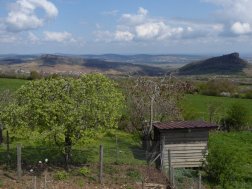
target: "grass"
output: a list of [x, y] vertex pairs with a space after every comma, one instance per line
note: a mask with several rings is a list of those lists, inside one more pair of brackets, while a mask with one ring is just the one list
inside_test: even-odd
[[225, 115], [226, 110], [234, 103], [239, 103], [243, 105], [248, 108], [247, 109], [249, 114], [249, 124], [251, 124], [252, 126], [252, 100], [250, 99], [241, 99], [237, 98], [221, 97], [212, 96], [198, 95], [186, 95], [184, 99], [181, 103], [182, 108], [187, 112], [191, 112], [195, 117], [195, 119], [202, 119], [208, 121], [209, 119], [208, 109], [209, 105], [213, 105], [219, 108], [217, 112], [218, 116], [222, 116]]
[[[114, 130], [102, 135], [95, 138], [88, 144], [80, 144], [73, 146], [72, 155], [72, 163], [75, 165], [94, 163], [99, 163], [99, 147], [102, 143], [104, 150], [104, 162], [108, 164], [121, 164], [142, 165], [146, 164], [145, 151], [141, 149], [140, 139], [132, 134], [121, 131]], [[14, 141], [12, 141], [10, 153], [11, 159], [11, 165], [15, 166], [16, 158], [16, 143], [22, 143], [23, 147], [22, 152], [22, 156], [24, 163], [28, 168], [31, 164], [33, 166], [37, 166], [39, 161], [44, 161], [47, 157], [49, 160], [49, 164], [58, 165], [60, 166], [64, 164], [64, 158], [62, 153], [57, 147], [57, 146], [38, 143], [34, 141], [22, 139], [17, 139]], [[6, 147], [3, 144], [0, 148], [0, 164], [6, 163], [7, 161]]]
[[[211, 141], [218, 142], [218, 143], [221, 149], [223, 145], [224, 146], [228, 146], [231, 151], [232, 148], [233, 153], [236, 153], [237, 157], [243, 156], [242, 157], [243, 167], [242, 176], [241, 174], [242, 180], [243, 181], [238, 181], [237, 184], [236, 188], [250, 188], [251, 185], [252, 187], [252, 132], [246, 131], [242, 132], [233, 132], [229, 133], [225, 132], [215, 132], [210, 134], [210, 136], [209, 140]], [[211, 145], [208, 147], [211, 148]]]
[[19, 87], [27, 82], [30, 82], [27, 80], [17, 79], [1, 78], [0, 79], [0, 92], [4, 90], [8, 90], [13, 91], [17, 90]]

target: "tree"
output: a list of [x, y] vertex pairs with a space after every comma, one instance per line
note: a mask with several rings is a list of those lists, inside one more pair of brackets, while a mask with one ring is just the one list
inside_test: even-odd
[[[0, 94], [0, 115], [2, 114], [4, 110], [12, 100], [12, 93], [8, 90], [3, 90], [5, 91], [1, 91]], [[4, 126], [2, 122], [1, 121], [0, 119], [0, 145], [3, 141], [3, 134]]]
[[104, 129], [117, 127], [118, 122], [120, 118], [123, 107], [123, 94], [116, 88], [115, 83], [104, 76], [100, 74], [89, 74], [77, 79], [70, 78], [48, 79], [43, 79], [30, 82], [23, 86], [17, 91], [16, 98], [16, 102], [10, 105], [2, 117], [5, 124], [13, 129], [13, 131], [20, 129], [34, 130], [38, 131], [47, 138], [53, 139], [54, 143], [60, 147], [64, 153], [65, 162], [67, 168], [70, 158], [72, 147], [80, 138], [84, 136], [86, 131], [93, 131], [97, 132]]
[[237, 130], [235, 131], [242, 130], [243, 130], [247, 124], [248, 120], [248, 111], [246, 107], [239, 103], [235, 103], [228, 109], [227, 114], [227, 116], [222, 120], [222, 124], [226, 130], [227, 129], [228, 131], [233, 130]]
[[[128, 110], [130, 115], [132, 124], [137, 128], [142, 125], [145, 120], [149, 123], [148, 127], [144, 127], [143, 132], [143, 141], [151, 141], [151, 137], [152, 127], [153, 121], [161, 121], [178, 120], [182, 118], [178, 104], [179, 100], [182, 98], [187, 85], [183, 82], [181, 82], [170, 76], [171, 77], [155, 78], [141, 77], [137, 79], [131, 81], [126, 90], [127, 95], [127, 99], [130, 109]], [[147, 150], [151, 145], [147, 142], [146, 146]]]

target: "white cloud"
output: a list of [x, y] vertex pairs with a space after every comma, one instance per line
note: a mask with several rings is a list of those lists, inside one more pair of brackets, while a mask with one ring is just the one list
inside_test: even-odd
[[133, 25], [143, 23], [146, 19], [148, 14], [148, 10], [144, 9], [145, 8], [140, 7], [138, 10], [137, 14], [132, 14], [126, 13], [128, 14], [123, 14], [121, 18], [121, 22], [128, 24], [132, 24]]
[[127, 31], [116, 31], [114, 36], [116, 41], [129, 41], [133, 40], [134, 36], [135, 35]]
[[246, 34], [251, 33], [252, 29], [249, 23], [245, 23], [235, 22], [231, 27], [231, 29], [234, 33], [239, 35], [242, 34]]
[[99, 27], [99, 31], [95, 32], [96, 37], [96, 41], [103, 41], [107, 42], [118, 41], [129, 41], [160, 40], [175, 40], [183, 38], [185, 39], [194, 38], [198, 38], [210, 36], [216, 36], [223, 31], [223, 24], [213, 23], [208, 24], [182, 20], [169, 20], [161, 18], [157, 18], [149, 16], [149, 11], [141, 7], [140, 7], [136, 14], [122, 14], [116, 27], [115, 31], [102, 31]]
[[[9, 13], [5, 20], [6, 29], [9, 31], [14, 32], [18, 32], [22, 31], [35, 29], [40, 27], [44, 25], [45, 20], [53, 18], [57, 16], [58, 14], [58, 10], [55, 5], [51, 2], [47, 0], [17, 0], [15, 3], [11, 4]], [[39, 17], [36, 13], [36, 9], [42, 9], [45, 13], [44, 17]]]
[[67, 32], [53, 32], [45, 31], [44, 33], [44, 37], [46, 41], [57, 42], [76, 42], [76, 41], [73, 37], [71, 33]]
[[252, 1], [250, 0], [204, 0], [205, 2], [212, 3], [218, 6], [219, 8], [216, 12], [217, 19], [224, 23], [226, 25], [226, 29], [229, 30], [235, 34], [240, 35], [251, 33], [252, 17], [251, 11], [252, 9]]

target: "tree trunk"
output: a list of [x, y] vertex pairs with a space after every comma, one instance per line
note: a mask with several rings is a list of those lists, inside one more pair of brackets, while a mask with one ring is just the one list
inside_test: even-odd
[[69, 164], [71, 156], [71, 151], [72, 143], [69, 130], [67, 130], [65, 134], [65, 147], [64, 151], [65, 161], [65, 167], [68, 172], [69, 169]]

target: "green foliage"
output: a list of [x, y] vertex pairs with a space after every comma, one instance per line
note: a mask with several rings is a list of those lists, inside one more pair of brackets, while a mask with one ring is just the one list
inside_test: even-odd
[[36, 71], [31, 71], [30, 74], [29, 79], [31, 80], [35, 80], [40, 79], [43, 77], [40, 75], [41, 74]]
[[[218, 110], [215, 114], [215, 116], [219, 119], [223, 117], [226, 117], [227, 111], [232, 104], [237, 103], [241, 104], [241, 105], [246, 107], [249, 115], [251, 115], [252, 115], [252, 105], [252, 101], [248, 99], [243, 99], [224, 97], [209, 96], [201, 95], [186, 95], [184, 99], [181, 102], [181, 107], [183, 110], [188, 112], [192, 109], [194, 109], [193, 115], [194, 114], [195, 114], [197, 119], [201, 119], [208, 120], [210, 119], [209, 114], [209, 109], [207, 105], [211, 104], [215, 104], [219, 106]], [[252, 125], [252, 116], [249, 116], [248, 121], [249, 125]], [[218, 119], [217, 122], [218, 124]]]
[[248, 111], [246, 107], [239, 103], [235, 103], [228, 109], [226, 119], [225, 117], [222, 121], [225, 128], [226, 127], [228, 131], [233, 130], [242, 130], [246, 127], [248, 120]]
[[238, 142], [242, 139], [238, 139], [237, 137], [242, 137], [243, 136], [247, 138], [246, 133], [230, 133], [232, 134], [226, 133], [211, 133], [209, 141], [209, 150], [207, 158], [207, 162], [205, 165], [205, 169], [211, 182], [219, 185], [223, 188], [231, 188], [235, 186], [237, 182], [241, 182], [245, 175], [248, 170], [246, 170], [246, 166], [248, 162], [249, 154], [248, 150], [242, 148], [248, 146], [247, 142]]
[[78, 169], [78, 174], [80, 175], [85, 176], [87, 176], [85, 177], [90, 176], [91, 172], [91, 170], [87, 167], [83, 167]]
[[[28, 137], [31, 135], [31, 131], [39, 132], [44, 139], [43, 141], [52, 141], [62, 149], [66, 153], [70, 154], [71, 146], [82, 138], [95, 138], [95, 134], [106, 129], [117, 128], [118, 123], [122, 113], [124, 98], [121, 92], [116, 87], [115, 83], [106, 77], [100, 74], [88, 74], [76, 79], [71, 78], [45, 79], [37, 80], [29, 82], [18, 90], [16, 94], [16, 101], [8, 106], [1, 115], [1, 119], [8, 128], [20, 134], [19, 136]], [[68, 146], [69, 150], [64, 147]]]
[[203, 84], [199, 85], [199, 90], [201, 94], [213, 96], [217, 96], [221, 95], [222, 92], [227, 92], [231, 94], [233, 94], [236, 90], [237, 86], [232, 82], [230, 80], [224, 79], [213, 79], [215, 80], [211, 80], [206, 83], [201, 83]]
[[65, 171], [58, 171], [53, 175], [54, 179], [59, 180], [64, 180], [68, 179], [69, 175], [70, 174]]

